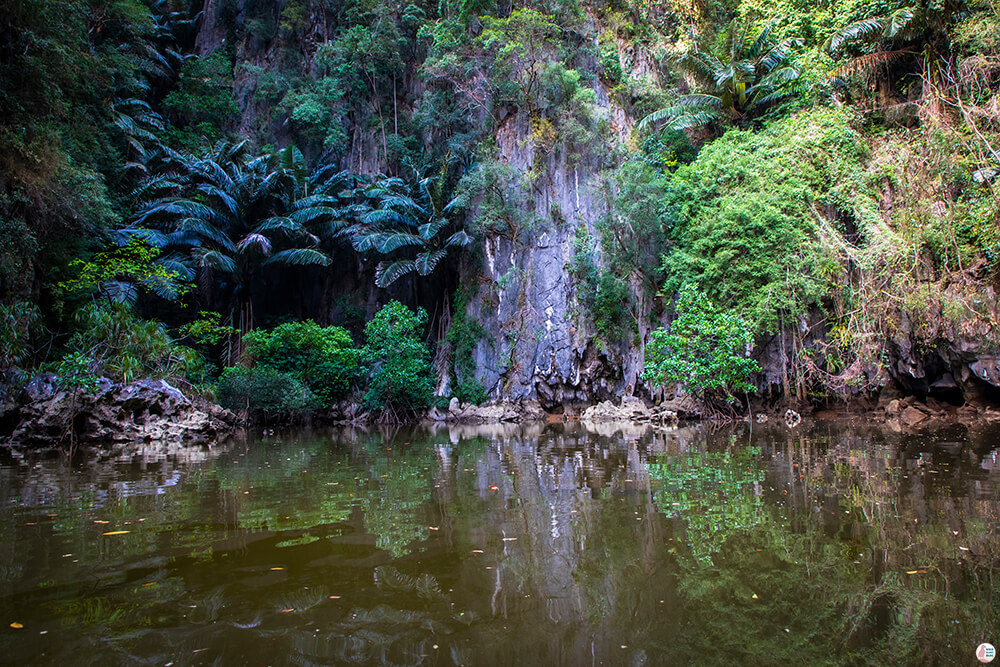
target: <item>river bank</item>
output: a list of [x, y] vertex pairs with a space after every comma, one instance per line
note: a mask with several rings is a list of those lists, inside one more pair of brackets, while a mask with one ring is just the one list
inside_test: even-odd
[[[50, 372], [33, 378], [16, 400], [8, 400], [0, 407], [0, 444], [17, 458], [28, 452], [67, 451], [70, 443], [106, 456], [115, 452], [134, 451], [136, 445], [161, 446], [165, 451], [180, 446], [216, 443], [246, 429], [266, 429], [297, 424], [362, 426], [377, 423], [377, 414], [364, 412], [358, 404], [345, 400], [329, 410], [308, 415], [301, 419], [255, 422], [245, 414], [240, 416], [189, 390], [187, 394], [166, 380], [142, 380], [120, 385], [103, 378], [95, 393], [82, 395], [59, 389], [58, 378]], [[954, 425], [1000, 422], [1000, 409], [988, 401], [968, 401], [958, 406], [930, 397], [905, 396], [889, 390], [876, 400], [860, 400], [815, 408], [799, 404], [793, 408], [782, 404], [767, 406], [762, 401], [750, 401], [748, 412], [730, 420], [720, 420], [704, 413], [701, 404], [692, 397], [682, 395], [651, 402], [625, 395], [616, 401], [606, 400], [595, 404], [566, 404], [546, 411], [537, 400], [501, 400], [478, 406], [452, 399], [447, 408], [433, 407], [416, 420], [425, 424], [472, 425], [580, 422], [592, 425], [624, 425], [666, 427], [701, 421], [749, 421], [755, 424], [776, 424], [792, 430], [807, 422], [862, 420], [883, 425], [894, 432], [932, 430]]]

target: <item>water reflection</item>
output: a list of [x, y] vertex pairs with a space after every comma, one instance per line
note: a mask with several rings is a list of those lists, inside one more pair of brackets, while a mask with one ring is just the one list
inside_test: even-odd
[[55, 460], [0, 468], [0, 612], [0, 647], [8, 661], [53, 664], [87, 662], [183, 664], [507, 664], [846, 663], [970, 663], [975, 645], [1000, 638], [994, 569], [1000, 564], [1000, 482], [996, 430], [959, 428], [914, 436], [855, 426], [708, 429], [701, 426], [667, 429], [557, 424], [290, 433], [161, 455], [148, 451], [74, 470]]

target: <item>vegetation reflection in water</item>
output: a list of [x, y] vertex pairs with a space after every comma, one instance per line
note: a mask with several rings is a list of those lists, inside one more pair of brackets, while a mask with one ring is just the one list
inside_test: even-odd
[[1000, 615], [992, 571], [1000, 564], [1000, 475], [994, 430], [966, 429], [916, 436], [837, 427], [642, 430], [557, 425], [293, 434], [161, 456], [136, 456], [74, 470], [55, 460], [2, 469], [0, 574], [1, 646], [7, 661], [47, 664], [152, 662], [162, 664], [545, 664], [808, 663], [970, 663], [976, 644], [997, 639]]

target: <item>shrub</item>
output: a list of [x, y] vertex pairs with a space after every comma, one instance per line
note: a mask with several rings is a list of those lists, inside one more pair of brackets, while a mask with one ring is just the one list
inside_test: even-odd
[[427, 320], [427, 312], [421, 308], [415, 313], [399, 302], [392, 301], [378, 311], [375, 316], [365, 327], [366, 343], [361, 352], [361, 361], [369, 367], [369, 388], [365, 396], [365, 403], [369, 408], [383, 411], [391, 417], [399, 413], [410, 413], [429, 407], [433, 396], [433, 381], [430, 353], [426, 345], [421, 339], [421, 330]]
[[307, 411], [317, 406], [316, 396], [300, 382], [289, 374], [281, 372], [272, 367], [260, 366], [250, 369], [241, 366], [225, 368], [219, 380], [217, 390], [219, 404], [233, 410], [246, 410], [263, 413], [269, 416]]
[[681, 289], [677, 305], [677, 318], [673, 321], [669, 334], [664, 327], [655, 330], [646, 349], [646, 362], [645, 379], [661, 384], [679, 383], [693, 394], [709, 399], [719, 396], [730, 396], [732, 391], [746, 392], [753, 388], [749, 381], [751, 374], [759, 370], [757, 362], [747, 357], [753, 338], [747, 323], [731, 312], [717, 309], [707, 296], [691, 285], [686, 285]]
[[358, 376], [359, 366], [359, 350], [355, 348], [349, 333], [341, 327], [322, 327], [312, 321], [284, 323], [270, 331], [254, 331], [244, 337], [247, 352], [254, 358], [259, 366], [266, 366], [289, 375], [305, 385], [324, 404], [328, 405], [347, 395]]
[[177, 344], [168, 334], [164, 325], [154, 320], [140, 319], [125, 303], [92, 303], [80, 309], [76, 316], [77, 331], [71, 338], [67, 347], [89, 359], [95, 373], [126, 383], [140, 377], [164, 378], [174, 376], [182, 376], [194, 382], [204, 381], [206, 368], [204, 359], [194, 350]]

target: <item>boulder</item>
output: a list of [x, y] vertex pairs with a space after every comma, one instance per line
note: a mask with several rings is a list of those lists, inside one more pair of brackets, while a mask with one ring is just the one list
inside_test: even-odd
[[670, 423], [675, 423], [678, 419], [677, 413], [661, 405], [651, 409], [647, 407], [642, 400], [631, 396], [622, 397], [620, 406], [616, 406], [610, 401], [605, 401], [589, 407], [581, 414], [581, 420], [592, 423], [611, 422], [645, 423], [649, 422]]
[[925, 412], [911, 405], [902, 410], [899, 416], [901, 423], [906, 426], [913, 426], [925, 420], [930, 416]]
[[482, 406], [478, 406], [471, 404], [460, 404], [457, 399], [453, 398], [450, 403], [447, 417], [447, 421], [456, 423], [469, 424], [483, 424], [512, 423], [541, 420], [546, 415], [536, 401], [502, 401]]
[[13, 446], [53, 446], [66, 441], [69, 435], [71, 422], [78, 442], [97, 445], [116, 444], [134, 442], [207, 440], [230, 430], [237, 420], [233, 413], [218, 406], [205, 402], [197, 406], [178, 389], [164, 380], [146, 379], [118, 386], [103, 378], [94, 395], [74, 395], [58, 388], [57, 379], [47, 374], [31, 381], [25, 391], [26, 401], [20, 410], [20, 421], [9, 440]]

